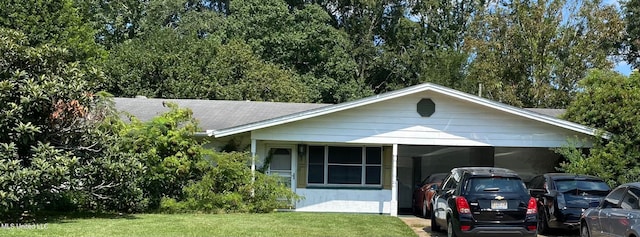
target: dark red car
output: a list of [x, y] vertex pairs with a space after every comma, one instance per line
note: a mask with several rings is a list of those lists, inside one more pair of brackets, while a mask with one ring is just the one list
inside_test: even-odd
[[426, 218], [430, 217], [431, 209], [431, 204], [432, 198], [438, 185], [442, 184], [441, 183], [448, 173], [436, 173], [428, 176], [419, 184], [416, 187], [413, 194], [413, 202], [412, 206], [414, 214], [416, 214]]

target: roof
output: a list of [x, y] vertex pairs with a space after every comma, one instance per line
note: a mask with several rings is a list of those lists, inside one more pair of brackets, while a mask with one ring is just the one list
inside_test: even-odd
[[431, 83], [425, 83], [353, 101], [328, 106], [324, 106], [308, 110], [302, 110], [299, 112], [254, 122], [233, 127], [229, 127], [221, 129], [208, 129], [206, 134], [216, 137], [222, 137], [241, 133], [264, 128], [297, 121], [337, 112], [371, 104], [421, 92], [430, 91], [448, 96], [475, 104], [491, 108], [511, 114], [544, 123], [592, 136], [596, 135], [596, 129], [585, 126], [557, 118], [549, 114], [554, 114], [561, 113], [561, 110], [540, 109], [532, 109], [530, 110], [519, 108], [480, 97]]
[[114, 98], [116, 109], [127, 112], [135, 116], [142, 121], [148, 121], [157, 116], [170, 110], [164, 106], [164, 102], [172, 102], [177, 104], [182, 108], [188, 108], [192, 110], [194, 116], [199, 122], [199, 126], [205, 130], [216, 130], [229, 128], [271, 119], [277, 117], [328, 106], [330, 104], [292, 103], [270, 102], [242, 101], [210, 100], [180, 99], [160, 99], [140, 97], [136, 98]]

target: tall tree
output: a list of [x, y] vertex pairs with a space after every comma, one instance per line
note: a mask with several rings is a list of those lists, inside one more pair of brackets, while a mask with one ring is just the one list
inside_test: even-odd
[[84, 20], [74, 4], [73, 0], [54, 0], [50, 1], [40, 0], [28, 0], [24, 1], [8, 0], [0, 0], [0, 27], [18, 30], [26, 34], [29, 44], [34, 46], [46, 44], [56, 45], [56, 47], [65, 48], [71, 52], [71, 60], [76, 61], [80, 61], [95, 58], [105, 57], [106, 52], [94, 40], [94, 31], [90, 24]]
[[640, 68], [640, 0], [630, 0], [625, 3], [624, 7], [626, 28], [627, 37], [625, 41], [623, 52], [626, 54], [626, 58], [629, 63], [636, 69]]
[[117, 141], [115, 131], [119, 125], [118, 116], [110, 103], [102, 96], [93, 94], [88, 88], [83, 76], [86, 72], [76, 64], [65, 61], [70, 55], [69, 50], [45, 45], [31, 46], [29, 37], [21, 32], [0, 27], [0, 94], [0, 188], [0, 218], [14, 218], [25, 213], [30, 215], [45, 208], [50, 210], [85, 207], [95, 210], [116, 210], [123, 211], [138, 210], [143, 194], [137, 187], [136, 174], [141, 171], [134, 153], [120, 153], [113, 145]]
[[310, 99], [307, 95], [307, 86], [301, 83], [299, 78], [295, 73], [281, 68], [273, 64], [264, 62], [254, 55], [248, 45], [234, 41], [224, 45], [214, 36], [200, 38], [195, 35], [184, 35], [169, 27], [163, 27], [156, 30], [149, 32], [143, 37], [124, 43], [113, 49], [109, 59], [105, 66], [105, 70], [111, 79], [104, 89], [121, 96], [132, 96], [141, 95], [160, 98], [187, 98], [241, 100], [276, 101], [306, 102]]
[[580, 90], [574, 101], [573, 100], [563, 116], [565, 119], [599, 129], [609, 134], [600, 133], [606, 135], [607, 139], [596, 139], [594, 146], [589, 153], [584, 153], [580, 150], [573, 147], [563, 148], [559, 150], [568, 160], [561, 165], [566, 172], [590, 174], [604, 178], [613, 186], [623, 183], [640, 181], [640, 162], [638, 158], [640, 154], [640, 74], [636, 72], [627, 77], [611, 71], [594, 70], [589, 72], [588, 76], [580, 82]]
[[314, 94], [319, 93], [321, 97], [314, 101], [329, 103], [336, 103], [360, 98], [371, 94], [371, 90], [365, 86], [365, 81], [357, 78], [358, 64], [352, 53], [357, 50], [343, 30], [336, 29], [330, 25], [332, 19], [319, 5], [312, 4], [290, 10], [285, 2], [281, 0], [269, 0], [267, 1], [237, 1], [231, 2], [229, 19], [230, 29], [228, 35], [244, 41], [251, 46], [255, 53], [265, 60], [285, 66], [294, 70], [300, 75], [304, 75], [303, 82], [311, 87]]
[[616, 43], [620, 41], [624, 25], [617, 9], [613, 6], [605, 5], [599, 0], [578, 1], [552, 0], [515, 0], [511, 1], [501, 1], [496, 5], [488, 5], [477, 15], [473, 25], [473, 34], [465, 40], [470, 53], [472, 62], [467, 80], [467, 88], [472, 92], [476, 92], [479, 84], [483, 86], [483, 96], [517, 106], [561, 108], [566, 107], [577, 91], [576, 83], [592, 68], [612, 68], [612, 62], [607, 58], [617, 50]]

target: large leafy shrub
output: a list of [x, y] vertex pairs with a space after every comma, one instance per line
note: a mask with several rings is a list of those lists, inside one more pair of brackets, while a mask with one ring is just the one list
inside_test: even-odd
[[285, 208], [290, 206], [293, 201], [297, 201], [300, 197], [293, 193], [290, 188], [279, 182], [279, 177], [269, 175], [259, 172], [255, 172], [255, 180], [252, 180], [252, 173], [247, 163], [251, 157], [246, 153], [233, 152], [229, 153], [216, 153], [212, 158], [214, 165], [205, 175], [202, 180], [185, 187], [184, 191], [186, 196], [185, 200], [179, 201], [174, 199], [166, 198], [162, 201], [161, 210], [165, 212], [184, 212], [193, 211], [218, 213], [219, 212], [255, 212], [259, 213], [270, 212], [277, 208]]
[[119, 148], [124, 152], [134, 153], [138, 155], [145, 171], [141, 176], [141, 187], [144, 191], [144, 196], [148, 199], [151, 210], [158, 207], [162, 197], [183, 199], [183, 190], [188, 184], [201, 179], [205, 171], [211, 165], [203, 159], [213, 151], [202, 148], [202, 143], [194, 135], [197, 130], [197, 121], [193, 118], [191, 110], [179, 108], [176, 104], [166, 103], [169, 111], [158, 116], [147, 122], [143, 122], [131, 116], [131, 123], [127, 124], [125, 128], [120, 131]]
[[106, 95], [89, 92], [84, 78], [89, 72], [68, 61], [70, 54], [66, 49], [46, 45], [31, 46], [26, 35], [18, 31], [0, 28], [0, 218], [4, 220], [29, 218], [40, 210], [73, 209], [136, 211], [143, 199], [136, 178], [142, 170], [136, 155], [121, 151], [115, 146], [117, 138], [116, 133], [122, 125]]

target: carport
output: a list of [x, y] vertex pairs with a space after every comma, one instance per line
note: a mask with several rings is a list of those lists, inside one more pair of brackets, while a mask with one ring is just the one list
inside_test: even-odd
[[427, 176], [434, 173], [445, 173], [456, 167], [471, 166], [482, 166], [499, 167], [511, 169], [519, 173], [522, 178], [526, 181], [535, 175], [553, 171], [557, 167], [561, 157], [549, 148], [517, 147], [494, 147], [432, 146], [400, 145], [398, 151], [398, 213], [403, 214], [407, 214], [411, 213], [412, 194], [417, 185]]

